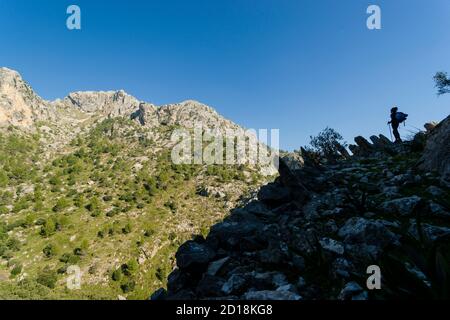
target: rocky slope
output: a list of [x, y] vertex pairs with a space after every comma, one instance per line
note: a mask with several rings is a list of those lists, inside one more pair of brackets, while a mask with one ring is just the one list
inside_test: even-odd
[[450, 158], [450, 115], [438, 125], [434, 128], [430, 135], [425, 151], [421, 159], [420, 167], [425, 170], [431, 170], [436, 171], [447, 179], [450, 179], [450, 161], [447, 160]]
[[43, 99], [36, 95], [28, 84], [24, 82], [17, 72], [6, 68], [0, 68], [0, 125], [14, 125], [26, 128], [32, 126], [35, 121], [39, 119], [49, 119], [54, 113]]
[[[419, 298], [449, 298], [450, 283], [450, 182], [444, 174], [449, 163], [448, 118], [429, 133], [419, 133], [413, 140], [396, 146], [383, 136], [373, 136], [370, 143], [362, 137], [357, 137], [351, 148], [355, 155], [335, 164], [318, 164], [308, 158], [308, 154], [292, 154], [281, 159], [279, 177], [273, 182], [261, 188], [256, 198], [242, 207], [236, 208], [224, 221], [213, 226], [206, 238], [200, 236], [181, 245], [176, 254], [177, 266], [168, 277], [167, 291], [161, 288], [152, 295], [152, 299], [266, 299], [270, 300], [333, 299], [349, 300]], [[370, 265], [380, 266], [382, 278], [381, 290], [367, 290], [366, 281], [369, 276], [366, 272]]]
[[[46, 101], [38, 96], [17, 72], [1, 67], [0, 72], [0, 299], [114, 299], [121, 298], [136, 299], [147, 298], [148, 293], [165, 284], [168, 272], [172, 269], [176, 248], [194, 234], [206, 234], [211, 225], [221, 220], [231, 209], [269, 177], [262, 177], [256, 167], [243, 166], [191, 165], [174, 165], [170, 159], [170, 150], [174, 143], [170, 138], [174, 128], [191, 128], [199, 120], [205, 127], [221, 130], [241, 127], [222, 117], [213, 109], [198, 102], [190, 101], [158, 107], [138, 100], [122, 91], [72, 93], [62, 100]], [[66, 286], [67, 270], [74, 265], [79, 267], [82, 273], [81, 290], [68, 290]]]

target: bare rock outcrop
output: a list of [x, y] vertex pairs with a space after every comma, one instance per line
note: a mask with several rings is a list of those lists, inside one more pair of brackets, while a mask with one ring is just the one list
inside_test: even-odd
[[450, 115], [432, 130], [428, 138], [423, 155], [420, 161], [420, 168], [424, 170], [433, 171], [437, 172], [446, 179], [450, 179]]
[[[193, 100], [187, 100], [180, 103], [157, 106], [150, 103], [140, 101], [122, 90], [116, 91], [97, 91], [73, 92], [63, 99], [58, 99], [54, 101], [47, 101], [38, 96], [33, 90], [22, 78], [18, 72], [5, 68], [0, 68], [0, 127], [16, 126], [21, 129], [34, 129], [39, 121], [50, 121], [52, 130], [45, 125], [46, 132], [53, 132], [54, 139], [60, 140], [57, 145], [64, 145], [64, 136], [68, 143], [73, 136], [73, 133], [89, 128], [89, 124], [108, 118], [122, 117], [131, 119], [146, 127], [152, 128], [162, 126], [177, 126], [185, 128], [199, 127], [218, 130], [223, 133], [227, 130], [232, 130], [237, 133], [245, 133], [243, 128], [218, 114], [213, 108]], [[85, 121], [93, 118], [96, 121]]]
[[191, 100], [188, 100], [180, 103], [164, 105], [158, 108], [157, 113], [158, 120], [161, 125], [177, 125], [188, 128], [192, 128], [200, 124], [206, 128], [218, 128], [222, 131], [227, 129], [236, 130], [241, 128], [229, 120], [226, 119], [221, 116], [212, 108], [199, 102]]
[[40, 120], [50, 118], [53, 116], [54, 112], [47, 102], [34, 93], [30, 86], [24, 81], [18, 72], [5, 68], [0, 68], [0, 126], [7, 126], [12, 125], [26, 129], [31, 128], [36, 120]]
[[122, 90], [117, 91], [97, 92], [88, 91], [86, 92], [77, 92], [71, 93], [63, 100], [65, 104], [79, 109], [87, 113], [100, 113], [111, 117], [124, 116], [129, 115], [133, 112], [138, 109], [140, 102], [135, 98]]

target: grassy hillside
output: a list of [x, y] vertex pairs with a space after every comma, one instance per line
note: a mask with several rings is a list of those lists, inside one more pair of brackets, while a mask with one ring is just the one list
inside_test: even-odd
[[[179, 245], [196, 234], [206, 234], [210, 226], [223, 218], [229, 208], [253, 188], [265, 180], [254, 170], [243, 166], [239, 167], [188, 165], [174, 165], [170, 160], [170, 134], [173, 128], [166, 127], [150, 130], [128, 120], [117, 118], [103, 121], [93, 126], [87, 134], [80, 134], [49, 160], [43, 132], [26, 135], [12, 128], [0, 135], [0, 298], [63, 299], [117, 299], [119, 295], [132, 299], [145, 299], [156, 289], [163, 286], [174, 264], [174, 254]], [[77, 265], [82, 270], [81, 290], [69, 290], [66, 285], [68, 266]], [[199, 190], [207, 186], [221, 188], [220, 196], [202, 194]]]

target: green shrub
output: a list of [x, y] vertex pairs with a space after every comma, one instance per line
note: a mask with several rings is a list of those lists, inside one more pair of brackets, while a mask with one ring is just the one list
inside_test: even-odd
[[93, 197], [89, 204], [86, 205], [86, 209], [91, 212], [97, 211], [100, 210], [100, 202], [97, 196]]
[[114, 208], [112, 209], [106, 213], [106, 216], [109, 217], [113, 217], [118, 214], [119, 214], [121, 210], [118, 208]]
[[9, 183], [9, 179], [6, 173], [3, 169], [0, 169], [0, 187], [6, 187], [8, 184]]
[[73, 250], [73, 254], [77, 256], [85, 256], [86, 254], [86, 250], [82, 248], [78, 247]]
[[39, 272], [37, 277], [36, 279], [37, 283], [38, 283], [51, 289], [55, 288], [57, 280], [57, 273], [49, 268], [45, 268]]
[[123, 234], [127, 234], [131, 233], [132, 229], [132, 227], [130, 223], [129, 222], [122, 228], [122, 232]]
[[112, 279], [115, 281], [119, 281], [123, 278], [123, 274], [121, 268], [119, 268], [115, 270], [112, 274]]
[[9, 211], [6, 206], [0, 205], [0, 215], [3, 215], [9, 213]]
[[122, 290], [124, 293], [128, 293], [134, 290], [135, 288], [135, 281], [131, 279], [126, 279], [120, 286]]
[[176, 203], [172, 200], [165, 202], [164, 205], [165, 207], [171, 210], [172, 213], [175, 213], [177, 211], [177, 207]]
[[68, 199], [64, 198], [61, 198], [57, 200], [56, 204], [53, 208], [52, 210], [55, 212], [60, 212], [66, 208], [68, 208], [70, 205], [70, 201]]
[[71, 265], [75, 265], [76, 264], [80, 261], [80, 257], [72, 253], [65, 253], [60, 257], [59, 261], [60, 261], [67, 264]]
[[138, 270], [139, 266], [136, 260], [132, 259], [133, 260], [129, 260], [126, 264], [122, 265], [122, 271], [125, 275], [130, 276], [135, 275]]
[[97, 217], [101, 215], [102, 214], [101, 210], [97, 210], [99, 209], [92, 211], [91, 212], [91, 217]]
[[18, 275], [22, 272], [22, 265], [19, 263], [17, 263], [17, 265], [16, 263], [10, 273], [12, 277], [14, 277]]
[[23, 197], [24, 198], [21, 198], [17, 201], [14, 203], [12, 211], [15, 213], [17, 213], [30, 207], [30, 203], [29, 203], [27, 198]]
[[57, 176], [53, 176], [49, 179], [49, 183], [53, 186], [60, 186], [62, 184], [61, 179]]
[[148, 229], [144, 230], [144, 236], [146, 237], [150, 237], [155, 234], [155, 231], [152, 229]]
[[17, 239], [13, 237], [11, 237], [6, 241], [6, 245], [10, 250], [15, 251], [19, 251], [20, 249], [20, 241]]
[[52, 244], [49, 244], [45, 246], [43, 250], [44, 255], [48, 258], [50, 258], [57, 255], [59, 253], [59, 249], [56, 245]]
[[47, 237], [54, 234], [56, 231], [56, 224], [53, 219], [47, 219], [44, 224], [41, 228], [40, 233], [41, 235]]

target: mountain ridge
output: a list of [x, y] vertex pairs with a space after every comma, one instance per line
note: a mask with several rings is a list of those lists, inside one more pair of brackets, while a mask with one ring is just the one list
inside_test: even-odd
[[206, 127], [213, 128], [243, 130], [240, 126], [218, 114], [213, 108], [195, 100], [190, 99], [175, 103], [158, 106], [138, 99], [122, 90], [96, 91], [77, 91], [69, 93], [66, 97], [50, 101], [42, 99], [22, 77], [17, 71], [3, 67], [0, 70], [0, 126], [14, 125], [26, 129], [31, 129], [38, 121], [69, 122], [80, 117], [77, 115], [73, 116], [72, 111], [81, 111], [81, 117], [117, 117], [121, 116], [135, 118], [140, 112], [145, 113], [146, 122], [141, 122], [142, 126], [149, 122], [153, 125], [179, 125], [187, 127], [193, 127], [195, 122], [200, 123]]

